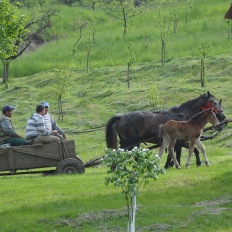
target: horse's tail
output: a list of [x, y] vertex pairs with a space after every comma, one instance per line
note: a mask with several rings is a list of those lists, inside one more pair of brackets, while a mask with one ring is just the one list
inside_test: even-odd
[[162, 137], [163, 133], [162, 128], [163, 128], [163, 124], [160, 124], [158, 128], [159, 128], [158, 137], [160, 142], [161, 140], [162, 142]]
[[116, 149], [117, 149], [117, 130], [116, 128], [117, 124], [121, 117], [121, 115], [115, 115], [117, 116], [113, 116], [108, 122], [106, 126], [106, 142], [107, 148]]

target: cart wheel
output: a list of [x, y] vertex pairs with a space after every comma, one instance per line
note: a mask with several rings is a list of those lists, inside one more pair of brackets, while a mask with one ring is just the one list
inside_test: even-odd
[[58, 163], [58, 164], [56, 168], [56, 173], [59, 174], [74, 174], [78, 173], [81, 174], [85, 172], [84, 166], [83, 165], [78, 159], [72, 158], [67, 158]]

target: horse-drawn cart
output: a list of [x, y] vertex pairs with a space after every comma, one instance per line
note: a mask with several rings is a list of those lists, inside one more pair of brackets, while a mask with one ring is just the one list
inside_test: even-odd
[[73, 140], [66, 140], [59, 143], [43, 144], [39, 144], [19, 146], [14, 146], [2, 145], [0, 148], [0, 173], [5, 172], [9, 172], [14, 175], [18, 170], [23, 170], [43, 168], [48, 168], [55, 167], [55, 174], [69, 174], [78, 173], [80, 174], [86, 172], [82, 161], [76, 156], [75, 149], [75, 144]]

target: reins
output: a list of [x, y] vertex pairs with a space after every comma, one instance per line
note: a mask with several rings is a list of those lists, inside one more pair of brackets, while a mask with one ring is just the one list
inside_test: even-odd
[[94, 128], [93, 128], [81, 131], [69, 131], [70, 134], [81, 134], [88, 133], [96, 131], [99, 131], [103, 129], [104, 128], [106, 127], [104, 126], [99, 126]]

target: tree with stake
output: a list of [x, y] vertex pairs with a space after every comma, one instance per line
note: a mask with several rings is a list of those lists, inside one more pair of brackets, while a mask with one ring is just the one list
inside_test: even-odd
[[153, 153], [154, 151], [146, 149], [139, 149], [135, 147], [130, 151], [126, 151], [122, 149], [114, 150], [108, 149], [104, 158], [104, 163], [111, 169], [107, 172], [112, 176], [106, 178], [106, 184], [113, 183], [115, 187], [121, 187], [123, 192], [126, 197], [128, 216], [128, 232], [135, 232], [136, 203], [136, 199], [140, 186], [144, 183], [145, 185], [149, 183], [149, 179], [157, 180], [159, 174], [163, 174], [164, 170], [160, 166], [160, 160], [158, 156]]
[[171, 15], [172, 15], [172, 18], [171, 19], [173, 23], [173, 29], [174, 33], [176, 33], [179, 20], [179, 8], [175, 8], [177, 9], [174, 9]]
[[[79, 37], [73, 46], [73, 55], [75, 54], [78, 49], [78, 45], [79, 43], [83, 46], [81, 47], [85, 47], [87, 51], [86, 60], [86, 67], [87, 73], [89, 70], [90, 58], [91, 52], [94, 46], [95, 38], [95, 24], [93, 20], [86, 21], [82, 19], [76, 19], [74, 23], [74, 26], [78, 28], [79, 28]], [[82, 38], [82, 30], [88, 25], [86, 24], [90, 24], [91, 27], [90, 28], [88, 34], [83, 36], [85, 38]]]
[[71, 75], [68, 71], [64, 70], [57, 70], [56, 72], [56, 76], [54, 86], [55, 91], [53, 92], [56, 94], [58, 106], [58, 123], [61, 120], [63, 123], [63, 110], [62, 97], [65, 93], [65, 90], [68, 85], [68, 77], [72, 76]]
[[127, 64], [128, 68], [127, 75], [128, 88], [130, 88], [130, 74], [132, 63], [135, 59], [134, 51], [135, 49], [135, 44], [131, 42], [130, 42], [128, 46], [129, 54], [129, 56], [127, 60]]
[[207, 42], [202, 42], [199, 48], [199, 49], [201, 56], [201, 64], [200, 77], [201, 87], [205, 87], [205, 68], [206, 70], [205, 64], [205, 60], [206, 56], [212, 49], [212, 44]]
[[156, 24], [160, 29], [161, 42], [162, 46], [161, 48], [162, 52], [161, 58], [162, 64], [163, 67], [166, 62], [166, 46], [169, 34], [171, 19], [170, 14], [168, 13], [161, 13], [160, 11], [159, 16], [159, 18], [157, 20], [158, 23]]
[[191, 12], [193, 5], [193, 0], [190, 0], [186, 2], [185, 13], [185, 25], [187, 25], [189, 21], [189, 16]]

